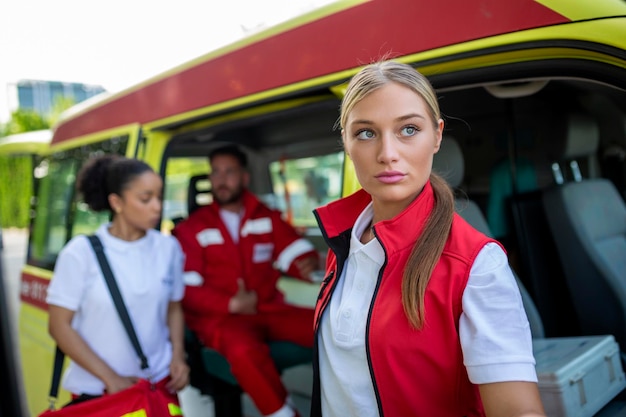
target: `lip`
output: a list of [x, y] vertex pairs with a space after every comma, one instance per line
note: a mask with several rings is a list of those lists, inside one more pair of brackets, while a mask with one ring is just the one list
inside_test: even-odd
[[374, 176], [380, 181], [386, 184], [393, 184], [401, 181], [405, 176], [405, 174], [401, 172], [395, 171], [385, 171]]

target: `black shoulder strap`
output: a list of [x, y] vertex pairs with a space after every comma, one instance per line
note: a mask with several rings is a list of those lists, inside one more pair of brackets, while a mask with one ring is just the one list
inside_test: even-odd
[[57, 346], [55, 351], [55, 355], [53, 369], [52, 380], [50, 389], [49, 394], [49, 406], [50, 410], [54, 410], [55, 403], [58, 393], [61, 378], [62, 368], [65, 356], [62, 350]]
[[104, 252], [102, 244], [99, 238], [95, 235], [90, 235], [88, 238], [96, 254], [105, 279], [120, 318], [127, 332], [131, 342], [137, 354], [141, 361], [141, 369], [148, 369], [148, 361], [142, 350], [122, 297], [111, 269]]
[[[99, 238], [93, 234], [88, 237], [96, 255], [109, 290], [121, 320], [127, 332], [133, 346], [141, 362], [141, 369], [148, 369], [148, 361], [142, 350], [135, 332], [131, 321], [111, 269], [104, 252], [102, 244]], [[54, 409], [54, 404], [58, 393], [65, 354], [57, 345], [55, 353], [52, 380], [49, 394], [50, 400], [50, 410]]]

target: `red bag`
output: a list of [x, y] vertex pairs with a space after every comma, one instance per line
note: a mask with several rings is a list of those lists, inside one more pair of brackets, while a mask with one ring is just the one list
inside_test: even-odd
[[142, 379], [138, 383], [127, 389], [111, 395], [107, 395], [56, 410], [46, 410], [37, 417], [160, 417], [183, 416], [177, 395], [169, 392], [165, 387], [165, 381], [154, 384]]

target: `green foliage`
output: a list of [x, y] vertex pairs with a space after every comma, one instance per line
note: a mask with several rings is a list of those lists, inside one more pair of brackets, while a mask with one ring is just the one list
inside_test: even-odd
[[49, 122], [37, 112], [30, 110], [17, 110], [12, 113], [11, 118], [2, 131], [6, 135], [16, 134], [21, 133], [38, 130], [48, 129], [50, 126]]
[[4, 228], [9, 227], [26, 228], [29, 222], [30, 200], [33, 185], [32, 182], [32, 158], [29, 156], [0, 156], [0, 225]]
[[63, 112], [71, 107], [76, 104], [74, 99], [69, 97], [57, 96], [54, 101], [51, 112], [47, 119], [50, 126], [56, 124], [60, 117]]
[[13, 112], [9, 121], [5, 124], [0, 126], [0, 137], [15, 134], [39, 130], [48, 129], [56, 123], [59, 119], [61, 114], [75, 104], [74, 99], [61, 96], [57, 96], [54, 100], [50, 114], [45, 116], [33, 110], [27, 109], [19, 109]]
[[[33, 189], [33, 158], [29, 156], [0, 156], [0, 226], [24, 228], [29, 225], [30, 199]], [[71, 99], [60, 96], [55, 99], [51, 113], [47, 118], [32, 110], [20, 109], [13, 112], [9, 121], [5, 124], [0, 126], [0, 137], [15, 134], [44, 129], [48, 129], [57, 122], [61, 113], [76, 103]]]

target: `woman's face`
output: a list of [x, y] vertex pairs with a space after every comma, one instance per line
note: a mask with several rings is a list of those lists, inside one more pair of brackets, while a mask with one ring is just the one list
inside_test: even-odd
[[354, 164], [358, 180], [363, 188], [372, 196], [375, 209], [382, 204], [396, 214], [408, 206], [422, 190], [431, 172], [433, 156], [439, 149], [443, 128], [443, 121], [439, 119], [435, 125], [424, 99], [409, 88], [392, 81], [369, 94], [354, 106], [348, 117], [342, 134], [345, 149]]
[[122, 221], [132, 228], [145, 231], [155, 227], [158, 223], [161, 215], [162, 199], [162, 179], [155, 173], [151, 171], [147, 171], [134, 178], [122, 192], [121, 198], [114, 199], [114, 204], [113, 208], [116, 212], [116, 219]]

